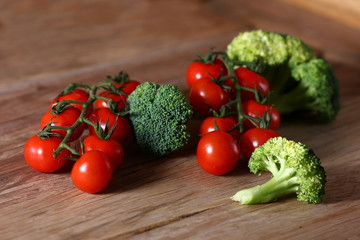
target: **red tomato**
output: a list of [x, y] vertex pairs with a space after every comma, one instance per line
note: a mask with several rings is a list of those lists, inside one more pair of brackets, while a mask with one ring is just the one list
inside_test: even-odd
[[[121, 111], [126, 105], [126, 100], [128, 96], [129, 95], [122, 95], [111, 93], [108, 92], [108, 91], [104, 91], [100, 93], [99, 96], [105, 97], [111, 99], [115, 102], [117, 103], [117, 111]], [[109, 108], [109, 106], [108, 101], [102, 100], [103, 99], [99, 99], [95, 100], [95, 107], [96, 109], [101, 108]]]
[[218, 175], [223, 175], [232, 171], [235, 167], [240, 157], [240, 147], [232, 136], [231, 134], [221, 131], [214, 131], [202, 136], [198, 144], [196, 153], [199, 166], [205, 171], [211, 174]]
[[129, 80], [127, 83], [123, 84], [114, 83], [114, 85], [116, 88], [120, 88], [122, 87], [123, 92], [128, 95], [132, 93], [136, 88], [139, 84], [140, 86], [140, 82], [139, 82], [135, 80]]
[[275, 130], [269, 129], [257, 128], [253, 128], [248, 130], [242, 135], [240, 142], [240, 146], [245, 160], [248, 161], [250, 158], [254, 150], [258, 147], [262, 145], [271, 138], [280, 136]]
[[[107, 108], [102, 108], [98, 109], [95, 109], [93, 113], [90, 117], [89, 119], [93, 122], [95, 123], [99, 122], [100, 126], [104, 131], [107, 123], [108, 121], [108, 129], [110, 130], [115, 123], [115, 129], [111, 137], [109, 138], [119, 142], [122, 143], [126, 141], [130, 135], [131, 131], [130, 126], [128, 119], [122, 116], [113, 113]], [[89, 130], [91, 135], [96, 135], [95, 129], [91, 126], [89, 124]]]
[[75, 163], [72, 169], [71, 174], [71, 178], [75, 186], [79, 189], [85, 192], [90, 193], [97, 193], [105, 189], [109, 184], [113, 174], [113, 167], [111, 161], [105, 153], [96, 150], [92, 150], [84, 153]]
[[[48, 123], [52, 122], [51, 126], [71, 127], [77, 120], [79, 118], [80, 114], [80, 110], [74, 107], [67, 107], [62, 112], [57, 115], [52, 114], [51, 111], [46, 112], [41, 118], [40, 127], [42, 130]], [[69, 141], [73, 141], [79, 138], [82, 134], [84, 130], [85, 126], [85, 124], [80, 124], [75, 130]], [[66, 130], [58, 129], [53, 129], [52, 132], [54, 132], [58, 133], [64, 138], [67, 134]]]
[[[87, 102], [89, 95], [85, 90], [79, 89], [74, 89], [73, 91], [68, 94], [56, 97], [56, 98], [52, 100], [50, 105], [50, 109], [52, 109], [53, 104], [56, 102], [66, 100], [74, 100], [83, 102]], [[70, 104], [82, 111], [83, 107], [81, 104]], [[89, 116], [90, 115], [92, 110], [92, 106], [90, 106], [86, 115], [87, 116]]]
[[[216, 117], [208, 117], [204, 119], [200, 126], [200, 127], [199, 131], [200, 135], [204, 135], [208, 133], [216, 130], [227, 131], [231, 129], [237, 125], [237, 119], [233, 116], [229, 116], [227, 117], [222, 118]], [[230, 134], [234, 136], [236, 140], [240, 138], [240, 133], [238, 128], [231, 131]], [[216, 127], [217, 125], [218, 129]]]
[[223, 105], [227, 104], [230, 100], [229, 94], [222, 88], [217, 84], [215, 82], [211, 82], [207, 80], [198, 80], [193, 86], [190, 91], [190, 95], [189, 97], [190, 103], [193, 107], [195, 112], [196, 112], [203, 116], [211, 116], [211, 113], [209, 112], [210, 108], [218, 112]]
[[118, 142], [114, 140], [111, 139], [107, 140], [103, 140], [98, 137], [98, 136], [94, 135], [90, 135], [83, 140], [84, 152], [87, 152], [93, 150], [97, 150], [102, 152], [106, 154], [110, 159], [114, 170], [118, 169], [121, 165], [123, 161], [124, 157], [124, 151], [122, 145]]
[[209, 64], [197, 61], [192, 62], [188, 67], [187, 69], [186, 76], [187, 83], [190, 89], [191, 88], [192, 88], [195, 82], [202, 79], [205, 80], [213, 80], [213, 76], [216, 80], [220, 75], [224, 77], [227, 73], [227, 70], [224, 64], [220, 59], [216, 59], [213, 63]]
[[[248, 69], [243, 67], [240, 67], [235, 70], [235, 73], [238, 79], [239, 85], [248, 88], [255, 89], [264, 97], [268, 97], [270, 90], [270, 85], [267, 79], [259, 74]], [[253, 92], [243, 90], [241, 93], [241, 97], [242, 101], [252, 100], [256, 100], [255, 95]]]
[[70, 153], [67, 149], [63, 149], [60, 153], [57, 158], [54, 158], [53, 154], [61, 143], [62, 139], [58, 137], [50, 137], [46, 139], [42, 139], [36, 135], [29, 139], [26, 143], [24, 147], [24, 156], [25, 160], [30, 167], [37, 171], [42, 172], [53, 172], [58, 170], [67, 162], [69, 157], [70, 157]]
[[[244, 114], [255, 118], [259, 118], [263, 117], [266, 112], [270, 118], [270, 129], [276, 130], [279, 128], [280, 124], [280, 114], [277, 109], [273, 106], [260, 104], [253, 100], [245, 101], [242, 105], [242, 109]], [[255, 128], [254, 124], [251, 123], [249, 119], [244, 119], [243, 124], [244, 130], [246, 130], [251, 128]]]

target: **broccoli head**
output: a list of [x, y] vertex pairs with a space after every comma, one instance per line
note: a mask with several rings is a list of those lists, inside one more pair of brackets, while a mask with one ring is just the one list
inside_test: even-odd
[[312, 51], [310, 47], [300, 40], [290, 35], [259, 30], [240, 33], [227, 47], [227, 53], [230, 59], [234, 61], [235, 65], [248, 67], [250, 69], [257, 72], [267, 78], [271, 85], [270, 102], [283, 114], [287, 114], [300, 111], [305, 111], [314, 113], [315, 119], [321, 122], [329, 122], [335, 119], [340, 106], [339, 101], [339, 90], [338, 81], [329, 63], [323, 59], [316, 56]]
[[261, 175], [262, 171], [270, 171], [273, 177], [266, 183], [242, 190], [236, 193], [232, 198], [232, 200], [241, 202], [243, 204], [253, 204], [266, 203], [274, 201], [281, 197], [291, 194], [296, 194], [299, 201], [303, 201], [309, 203], [320, 203], [325, 192], [326, 175], [323, 167], [322, 167], [319, 159], [310, 148], [303, 144], [292, 141], [282, 137], [276, 137], [269, 140], [261, 146], [255, 149], [249, 161], [249, 168], [252, 173]]
[[155, 155], [160, 156], [165, 155], [183, 146], [188, 142], [190, 135], [187, 129], [187, 122], [192, 115], [193, 111], [180, 89], [173, 85], [165, 85], [161, 86], [155, 83], [145, 82], [137, 87], [129, 96], [127, 101], [130, 111], [129, 116], [133, 129], [136, 141], [142, 149]]

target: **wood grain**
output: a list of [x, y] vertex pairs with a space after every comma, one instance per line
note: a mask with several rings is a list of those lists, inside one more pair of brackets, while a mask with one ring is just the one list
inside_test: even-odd
[[[297, 1], [230, 1], [177, 0], [167, 1], [94, 1], [3, 0], [0, 4], [0, 145], [0, 239], [263, 239], [360, 239], [360, 211], [359, 142], [360, 68], [360, 29], [344, 20], [349, 16], [331, 16], [319, 8], [315, 11]], [[39, 130], [39, 119], [46, 110], [51, 99], [69, 83], [78, 82], [91, 84], [101, 81], [106, 76], [124, 69], [137, 80], [176, 84], [187, 94], [184, 73], [195, 54], [204, 54], [212, 47], [223, 50], [238, 32], [257, 28], [288, 33], [301, 38], [332, 63], [340, 82], [342, 108], [335, 122], [323, 125], [286, 117], [279, 132], [288, 138], [303, 142], [312, 147], [322, 160], [328, 176], [324, 203], [316, 205], [304, 204], [291, 197], [272, 204], [242, 206], [228, 199], [238, 190], [258, 184], [268, 179], [269, 173], [259, 177], [249, 173], [243, 163], [231, 174], [224, 176], [213, 176], [205, 173], [197, 166], [195, 154], [199, 121], [194, 119], [190, 124], [193, 135], [190, 143], [182, 150], [162, 158], [151, 158], [140, 152], [131, 141], [125, 144], [126, 155], [125, 166], [116, 173], [108, 189], [103, 194], [85, 194], [76, 189], [69, 178], [71, 163], [55, 174], [36, 173], [25, 164], [22, 154], [24, 142]], [[345, 9], [360, 9], [356, 5]]]
[[360, 29], [360, 15], [359, 4], [360, 4], [358, 0], [345, 0], [341, 1], [331, 0], [316, 0], [312, 1], [290, 0], [282, 0], [285, 2], [293, 4], [305, 9], [312, 11], [315, 13], [335, 20], [358, 30]]

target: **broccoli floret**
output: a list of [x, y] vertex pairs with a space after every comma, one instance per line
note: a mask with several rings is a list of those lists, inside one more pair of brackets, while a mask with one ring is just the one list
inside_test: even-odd
[[299, 201], [303, 201], [309, 203], [321, 203], [325, 191], [326, 175], [323, 167], [322, 167], [319, 159], [310, 148], [303, 144], [292, 141], [282, 137], [276, 137], [269, 140], [263, 145], [255, 149], [249, 161], [249, 168], [252, 173], [261, 175], [262, 171], [270, 171], [273, 176], [269, 181], [263, 184], [239, 191], [231, 198], [235, 201], [239, 201], [243, 204], [253, 204], [266, 203], [275, 201], [279, 198], [291, 194], [296, 194]]
[[270, 100], [277, 108], [281, 113], [290, 113], [295, 110], [302, 110], [311, 109], [317, 119], [321, 122], [330, 122], [335, 118], [339, 109], [339, 97], [337, 80], [331, 69], [331, 67], [325, 60], [318, 58], [313, 58], [312, 60], [303, 63], [292, 69], [291, 73], [294, 79], [302, 79], [295, 83], [294, 86], [281, 93], [273, 93]]
[[183, 146], [188, 142], [190, 135], [187, 129], [187, 122], [191, 117], [193, 112], [191, 107], [183, 94], [178, 87], [171, 85], [165, 85], [161, 86], [154, 83], [145, 82], [137, 87], [128, 97], [127, 102], [130, 110], [129, 117], [130, 121], [131, 121], [136, 141], [142, 149], [157, 156], [165, 155]]
[[321, 122], [329, 122], [335, 119], [340, 107], [339, 100], [339, 90], [338, 81], [329, 63], [323, 59], [317, 57], [307, 45], [299, 39], [289, 35], [261, 30], [240, 33], [227, 47], [227, 54], [237, 65], [245, 66], [252, 70], [257, 72], [266, 77], [269, 81], [271, 85], [270, 103], [274, 105], [283, 114], [288, 114], [300, 111], [305, 111], [313, 113], [317, 120]]

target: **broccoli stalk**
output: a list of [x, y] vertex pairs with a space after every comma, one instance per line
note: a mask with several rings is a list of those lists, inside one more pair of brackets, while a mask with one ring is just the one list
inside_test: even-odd
[[298, 111], [310, 109], [315, 113], [316, 119], [322, 122], [331, 122], [335, 117], [339, 108], [339, 103], [338, 99], [339, 97], [337, 80], [328, 63], [324, 60], [320, 58], [314, 58], [309, 61], [298, 65], [297, 67], [292, 69], [290, 78], [286, 81], [287, 85], [283, 83], [283, 86], [275, 83], [270, 99], [271, 103], [275, 105], [280, 112], [285, 113], [290, 113], [294, 111]]
[[127, 102], [130, 110], [129, 117], [133, 129], [136, 142], [144, 151], [151, 153], [156, 156], [160, 156], [165, 155], [182, 147], [188, 142], [190, 135], [187, 130], [187, 123], [194, 112], [180, 89], [173, 85], [165, 85], [161, 86], [155, 83], [145, 82], [137, 87], [128, 97]]
[[243, 204], [256, 204], [272, 202], [284, 196], [291, 194], [297, 194], [297, 200], [312, 203], [321, 203], [326, 181], [326, 177], [324, 169], [321, 165], [320, 161], [309, 147], [303, 144], [288, 140], [282, 137], [277, 137], [269, 140], [263, 145], [255, 149], [249, 162], [249, 167], [251, 172], [261, 175], [262, 171], [270, 171], [272, 174], [272, 178], [264, 184], [245, 189], [238, 192], [232, 197], [232, 200], [241, 202]]
[[289, 35], [264, 31], [262, 30], [243, 32], [233, 39], [227, 48], [227, 53], [232, 60], [239, 66], [245, 66], [254, 71], [258, 72], [269, 80], [272, 90], [270, 96], [270, 103], [274, 105], [282, 114], [287, 114], [299, 111], [306, 111], [314, 113], [315, 119], [321, 122], [329, 122], [335, 119], [339, 109], [339, 88], [337, 79], [329, 63], [323, 59], [317, 57], [307, 45], [300, 40]]

